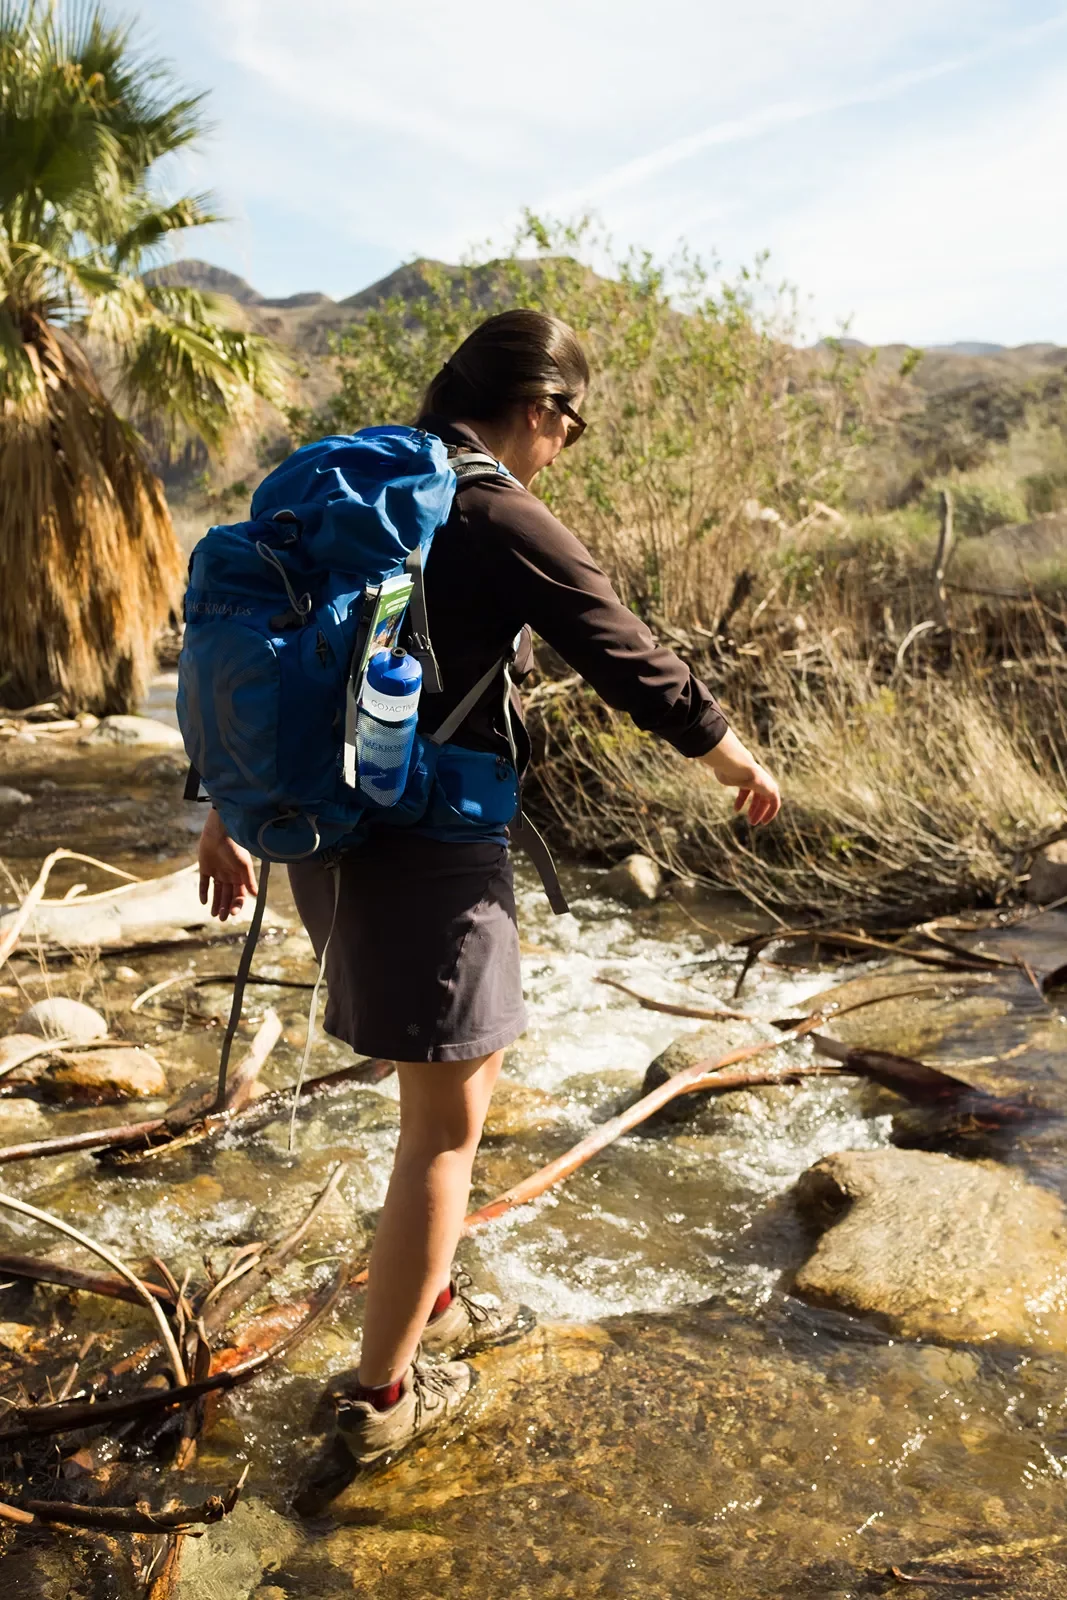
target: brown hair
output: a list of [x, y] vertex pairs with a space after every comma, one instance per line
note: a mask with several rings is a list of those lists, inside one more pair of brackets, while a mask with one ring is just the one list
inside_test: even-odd
[[473, 330], [433, 378], [423, 398], [420, 415], [433, 415], [450, 420], [501, 421], [517, 405], [559, 394], [570, 402], [589, 384], [589, 366], [575, 332], [562, 320], [531, 309], [513, 309], [490, 317]]

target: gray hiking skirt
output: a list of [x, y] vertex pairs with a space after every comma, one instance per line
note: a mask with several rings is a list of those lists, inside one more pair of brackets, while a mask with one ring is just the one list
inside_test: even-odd
[[[467, 1060], [487, 1055], [513, 1042], [526, 1028], [511, 864], [506, 846], [488, 841], [444, 842], [397, 830], [384, 829], [342, 857], [336, 919], [327, 955], [325, 1031], [364, 1055], [411, 1062]], [[319, 957], [326, 942], [334, 912], [334, 880], [330, 869], [313, 861], [290, 864], [288, 871], [296, 906]]]

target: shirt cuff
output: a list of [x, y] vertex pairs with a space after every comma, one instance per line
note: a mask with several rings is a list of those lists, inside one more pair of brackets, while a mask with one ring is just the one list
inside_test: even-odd
[[680, 754], [689, 759], [699, 758], [705, 755], [720, 743], [729, 727], [727, 720], [717, 706], [707, 706], [697, 724], [683, 731], [667, 735], [669, 741]]

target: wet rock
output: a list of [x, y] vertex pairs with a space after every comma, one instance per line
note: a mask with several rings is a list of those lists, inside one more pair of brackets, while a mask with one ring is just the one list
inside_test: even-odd
[[7, 1321], [0, 1321], [0, 1348], [20, 1354], [32, 1348], [37, 1341], [37, 1331], [33, 1325]]
[[[950, 1033], [981, 1032], [983, 1025], [1012, 1011], [1011, 1000], [985, 992], [979, 985], [961, 985], [953, 983], [953, 975], [902, 964], [899, 968], [877, 972], [837, 985], [805, 1000], [802, 1009], [811, 1011], [828, 1006], [826, 1031], [846, 1044], [859, 1044], [904, 1055], [923, 1057]], [[845, 1013], [838, 1018], [833, 1012], [839, 1008]]]
[[175, 748], [147, 757], [138, 763], [132, 774], [133, 782], [141, 784], [155, 784], [171, 786], [184, 782], [188, 772], [189, 762], [183, 751]]
[[153, 747], [183, 749], [182, 737], [177, 729], [153, 718], [130, 715], [113, 715], [105, 717], [89, 732], [82, 736], [82, 742], [89, 746], [114, 745], [130, 747]]
[[65, 997], [54, 997], [37, 1002], [22, 1013], [16, 1024], [16, 1032], [36, 1035], [40, 1038], [63, 1037], [82, 1043], [104, 1038], [108, 1032], [108, 1025], [104, 1017], [87, 1004]]
[[641, 854], [633, 854], [615, 866], [602, 878], [597, 886], [597, 892], [603, 896], [615, 899], [630, 907], [638, 907], [653, 903], [659, 896], [663, 881], [661, 869], [653, 860]]
[[501, 1140], [524, 1137], [542, 1132], [556, 1124], [566, 1108], [560, 1102], [544, 1091], [501, 1077], [495, 1087], [484, 1127], [483, 1138], [490, 1140]]
[[936, 1153], [887, 1149], [843, 1152], [824, 1158], [801, 1177], [796, 1188], [797, 1206], [812, 1223], [826, 1229], [811, 1256], [795, 1275], [794, 1292], [807, 1301], [870, 1317], [904, 1338], [970, 1342], [994, 1341], [1048, 1351], [1067, 1351], [1067, 1217], [1058, 1198], [994, 1162], [960, 1160]]
[[1036, 853], [1031, 864], [1030, 876], [1026, 886], [1026, 897], [1033, 904], [1046, 905], [1067, 896], [1067, 839], [1048, 844]]
[[32, 796], [10, 786], [0, 785], [0, 813], [16, 811], [32, 804]]
[[183, 1553], [180, 1585], [182, 1594], [198, 1600], [247, 1600], [258, 1588], [265, 1572], [282, 1564], [301, 1542], [299, 1532], [287, 1519], [257, 1498], [240, 1500], [231, 1514], [209, 1530], [205, 1538], [187, 1540]]
[[116, 981], [124, 983], [137, 983], [141, 981], [141, 974], [135, 969], [126, 965], [118, 965], [113, 970], [112, 976]]
[[167, 1082], [163, 1067], [146, 1050], [131, 1046], [127, 1048], [67, 1053], [39, 1079], [40, 1088], [49, 1098], [57, 1101], [98, 1104], [157, 1097], [166, 1093]]
[[431, 1561], [443, 1581], [451, 1575], [451, 1540], [442, 1536], [414, 1530], [364, 1527], [340, 1528], [325, 1540], [325, 1554], [337, 1573], [349, 1575], [352, 1590], [362, 1595], [373, 1592], [384, 1572], [397, 1573], [416, 1562]]
[[[727, 1020], [708, 1024], [694, 1032], [680, 1036], [652, 1061], [646, 1071], [641, 1089], [641, 1095], [650, 1093], [671, 1077], [704, 1060], [711, 1062], [734, 1050], [780, 1036], [768, 1023], [755, 1020]], [[680, 1096], [647, 1121], [648, 1127], [685, 1120], [700, 1122], [709, 1116], [716, 1122], [723, 1114], [721, 1107], [729, 1108], [738, 1093], [722, 1095], [710, 1090]], [[757, 1095], [782, 1093], [772, 1086], [744, 1092]]]

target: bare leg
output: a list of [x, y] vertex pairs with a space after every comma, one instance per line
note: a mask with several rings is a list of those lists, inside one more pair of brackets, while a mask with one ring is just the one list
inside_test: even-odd
[[504, 1052], [472, 1061], [443, 1063], [397, 1063], [402, 1123], [391, 1178], [370, 1258], [359, 1381], [370, 1388], [386, 1385], [400, 1378], [412, 1360], [437, 1295], [449, 1282], [452, 1262], [468, 1202], [472, 1164]]

